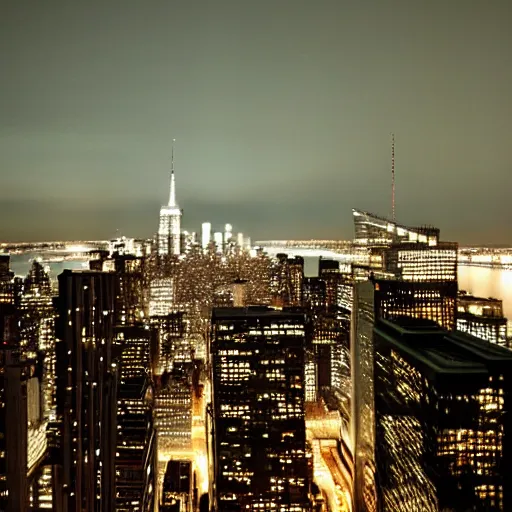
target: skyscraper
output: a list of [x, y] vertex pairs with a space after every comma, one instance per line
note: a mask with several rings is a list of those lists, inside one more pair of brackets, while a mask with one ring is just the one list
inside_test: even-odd
[[29, 487], [30, 481], [38, 471], [46, 452], [46, 425], [43, 413], [41, 386], [42, 367], [40, 361], [20, 358], [16, 317], [13, 305], [0, 304], [0, 509], [9, 512], [23, 512], [29, 509]]
[[58, 445], [56, 449], [56, 478], [54, 490], [54, 499], [57, 511], [93, 510], [101, 512], [115, 510], [115, 472], [117, 392], [119, 373], [120, 346], [115, 345], [113, 332], [116, 277], [114, 273], [91, 271], [84, 272], [65, 270], [59, 277], [59, 287], [56, 352], [57, 356], [57, 421], [59, 425]]
[[214, 309], [212, 319], [213, 419], [213, 461], [215, 485], [214, 499], [219, 510], [228, 511], [259, 510], [302, 511], [310, 510], [308, 495], [310, 478], [306, 453], [304, 397], [305, 318], [303, 314], [286, 310], [280, 311], [265, 307]]
[[202, 225], [201, 234], [201, 245], [204, 251], [207, 249], [210, 243], [211, 239], [211, 223], [205, 221]]
[[512, 462], [510, 413], [512, 386], [512, 353], [506, 349], [463, 333], [452, 334], [440, 328], [433, 321], [404, 317], [394, 321], [378, 320], [374, 330], [375, 356], [374, 361], [377, 486], [379, 499], [379, 510], [393, 512], [453, 510], [459, 512], [470, 510], [507, 511], [512, 509]]
[[156, 433], [153, 426], [153, 391], [149, 375], [150, 359], [150, 344], [152, 332], [142, 326], [118, 328], [117, 337], [122, 345], [121, 376], [118, 390], [117, 431], [117, 443], [115, 469], [116, 473], [116, 511], [137, 512], [149, 512], [153, 510], [156, 491]]
[[0, 303], [14, 304], [14, 285], [13, 281], [14, 277], [14, 273], [10, 269], [10, 254], [0, 254]]
[[179, 255], [181, 251], [180, 242], [181, 244], [181, 217], [182, 213], [176, 201], [175, 177], [174, 170], [174, 147], [173, 145], [172, 153], [169, 201], [167, 205], [163, 205], [160, 210], [160, 219], [158, 233], [158, 256]]

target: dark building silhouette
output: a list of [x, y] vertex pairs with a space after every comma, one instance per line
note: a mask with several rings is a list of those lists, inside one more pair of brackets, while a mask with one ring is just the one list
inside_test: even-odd
[[310, 477], [306, 449], [304, 407], [304, 395], [305, 319], [303, 314], [285, 310], [280, 311], [265, 307], [213, 309], [211, 355], [213, 377], [213, 438], [214, 498], [219, 510], [232, 511], [270, 507], [272, 502], [278, 510], [310, 510], [308, 496]]
[[512, 423], [510, 415], [512, 384], [512, 352], [463, 333], [449, 333], [430, 321], [404, 317], [393, 321], [377, 320], [374, 331], [375, 432], [376, 478], [380, 510], [396, 512], [416, 510], [428, 511], [449, 510], [464, 512], [468, 510], [504, 511], [512, 510]]
[[58, 442], [54, 448], [55, 466], [54, 505], [57, 511], [93, 510], [107, 512], [115, 509], [116, 409], [119, 369], [120, 347], [114, 340], [114, 315], [116, 276], [112, 273], [93, 271], [73, 271], [65, 270], [59, 277], [58, 317], [56, 327], [57, 383], [57, 402]]
[[116, 328], [116, 336], [122, 348], [121, 365], [121, 376], [118, 388], [117, 413], [117, 442], [115, 466], [116, 478], [116, 511], [137, 512], [148, 512], [153, 510], [156, 493], [156, 433], [153, 426], [153, 392], [150, 377], [149, 351], [152, 331], [142, 326]]
[[170, 460], [167, 464], [162, 489], [162, 497], [160, 510], [164, 512], [174, 510], [186, 511], [190, 509], [192, 501], [192, 469], [190, 461]]
[[[25, 359], [21, 357], [17, 317], [15, 309], [12, 305], [0, 304], [0, 509], [9, 512], [23, 512], [29, 509], [30, 488], [40, 473], [47, 451], [44, 411], [44, 405], [42, 397], [42, 381], [43, 367], [41, 358]], [[35, 508], [38, 504], [38, 495], [35, 491], [32, 504]]]
[[304, 258], [298, 256], [294, 258], [290, 258], [285, 254], [278, 254], [276, 263], [273, 269], [271, 280], [271, 286], [273, 301], [276, 305], [288, 307], [302, 307], [303, 301]]

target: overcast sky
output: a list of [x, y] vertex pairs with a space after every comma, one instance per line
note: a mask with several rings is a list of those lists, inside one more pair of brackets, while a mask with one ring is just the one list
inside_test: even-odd
[[0, 6], [0, 240], [110, 238], [118, 230], [129, 236], [150, 236], [157, 230], [159, 205], [167, 201], [172, 138], [176, 138], [175, 161], [178, 203], [184, 209], [183, 228], [197, 231], [202, 221], [211, 221], [216, 229], [228, 221], [254, 239], [291, 238], [352, 238], [352, 206], [388, 216], [391, 210], [390, 131], [396, 138], [396, 208], [398, 220], [405, 224], [434, 224], [441, 228], [442, 238], [467, 243], [512, 243], [512, 56], [512, 2], [504, 0], [365, 1], [240, 0], [226, 1], [11, 1]]

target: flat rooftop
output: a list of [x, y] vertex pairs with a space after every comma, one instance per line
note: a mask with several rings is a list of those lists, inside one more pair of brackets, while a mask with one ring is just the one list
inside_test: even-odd
[[478, 374], [483, 376], [488, 374], [490, 367], [505, 366], [512, 371], [512, 352], [507, 349], [480, 339], [466, 333], [446, 331], [432, 321], [408, 317], [392, 320], [378, 320], [373, 331], [392, 347], [416, 364], [420, 366], [431, 375]]
[[234, 307], [230, 308], [224, 307], [218, 308], [214, 308], [212, 312], [212, 319], [215, 320], [227, 319], [246, 318], [255, 318], [259, 317], [272, 318], [304, 318], [304, 313], [299, 310], [286, 308], [281, 309], [277, 309], [267, 306], [249, 306], [247, 307]]

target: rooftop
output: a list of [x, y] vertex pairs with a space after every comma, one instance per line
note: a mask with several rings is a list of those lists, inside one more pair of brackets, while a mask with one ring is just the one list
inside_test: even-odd
[[375, 327], [375, 332], [399, 352], [406, 355], [425, 370], [432, 375], [474, 374], [487, 375], [490, 366], [505, 365], [512, 370], [512, 352], [500, 346], [482, 340], [466, 333], [446, 331], [432, 321], [407, 317], [409, 318], [398, 318], [392, 321], [386, 320], [379, 320]]
[[247, 307], [234, 307], [230, 308], [222, 307], [213, 309], [212, 316], [213, 321], [222, 319], [245, 318], [249, 317], [252, 318], [260, 317], [271, 318], [291, 318], [302, 319], [305, 314], [295, 309], [277, 309], [267, 306], [249, 306]]

